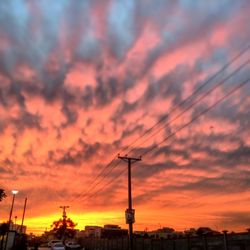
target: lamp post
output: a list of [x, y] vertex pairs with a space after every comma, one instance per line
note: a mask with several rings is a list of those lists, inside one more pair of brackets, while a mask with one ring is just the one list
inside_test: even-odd
[[6, 250], [8, 241], [8, 239], [10, 228], [11, 221], [13, 209], [14, 205], [15, 197], [18, 192], [18, 190], [12, 190], [13, 197], [12, 199], [12, 203], [9, 217], [8, 226], [8, 230], [6, 238], [5, 246], [5, 250]]
[[9, 220], [9, 230], [10, 228], [10, 224], [11, 222], [13, 209], [14, 205], [15, 197], [18, 192], [17, 190], [12, 190], [13, 197], [12, 202], [10, 213]]

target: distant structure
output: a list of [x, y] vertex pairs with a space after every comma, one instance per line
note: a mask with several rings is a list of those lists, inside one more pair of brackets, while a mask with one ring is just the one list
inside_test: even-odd
[[84, 233], [86, 238], [101, 238], [100, 235], [100, 231], [101, 227], [99, 226], [85, 226], [85, 228]]
[[86, 238], [116, 238], [127, 237], [128, 235], [128, 231], [127, 229], [123, 229], [119, 226], [118, 225], [106, 224], [108, 225], [104, 225], [104, 227], [96, 226], [85, 226], [85, 228], [84, 233]]
[[174, 237], [176, 238], [180, 238], [184, 236], [184, 233], [182, 232], [175, 231], [173, 228], [165, 227], [151, 231], [145, 232], [147, 231], [135, 231], [134, 233], [136, 237], [147, 237], [157, 239], [166, 239]]
[[[17, 233], [22, 234], [20, 233], [25, 234], [27, 229], [27, 228], [26, 226], [13, 223], [13, 221], [10, 221], [10, 226], [9, 230], [12, 231], [16, 232]], [[2, 223], [0, 224], [1, 226], [2, 224]]]

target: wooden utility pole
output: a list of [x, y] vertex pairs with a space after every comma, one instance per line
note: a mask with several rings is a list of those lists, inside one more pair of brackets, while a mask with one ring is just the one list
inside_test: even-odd
[[68, 206], [61, 206], [59, 207], [63, 209], [63, 219], [66, 219], [67, 217], [66, 213], [66, 209], [70, 207]]
[[132, 207], [132, 198], [131, 179], [131, 167], [132, 163], [139, 161], [141, 161], [141, 158], [135, 158], [126, 156], [128, 155], [121, 157], [123, 156], [118, 155], [118, 158], [128, 163], [128, 208], [126, 211], [126, 223], [129, 224], [129, 250], [133, 250], [133, 224], [135, 221], [134, 214], [134, 210]]
[[21, 225], [21, 229], [20, 230], [22, 235], [23, 228], [23, 226], [25, 215], [27, 202], [27, 198], [25, 198], [25, 200], [23, 212], [22, 220]]
[[67, 228], [67, 224], [66, 220], [67, 218], [66, 209], [70, 207], [68, 206], [61, 206], [59, 207], [63, 209], [63, 216], [62, 214], [63, 220], [63, 235], [62, 233], [63, 243], [65, 240], [65, 232]]

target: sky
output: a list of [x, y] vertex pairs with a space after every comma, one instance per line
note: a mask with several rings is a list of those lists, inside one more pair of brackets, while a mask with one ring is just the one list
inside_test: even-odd
[[249, 40], [250, 36], [249, 19], [250, 2], [246, 0], [213, 0], [209, 1], [187, 0], [170, 1], [164, 0], [80, 0], [76, 1], [62, 0], [58, 1], [42, 0], [14, 0], [0, 2], [0, 185], [9, 196], [0, 203], [0, 221], [7, 221], [12, 200], [11, 189], [18, 189], [13, 214], [20, 224], [25, 196], [28, 200], [25, 221], [29, 232], [40, 233], [62, 215], [59, 206], [69, 205], [68, 214], [81, 230], [86, 225], [118, 224], [126, 228], [124, 212], [127, 207], [127, 163], [117, 158], [117, 154], [143, 158], [132, 164], [132, 194], [136, 217], [135, 230], [152, 230], [164, 226], [182, 230], [193, 227], [208, 226], [216, 230], [244, 231], [250, 224], [250, 125]]

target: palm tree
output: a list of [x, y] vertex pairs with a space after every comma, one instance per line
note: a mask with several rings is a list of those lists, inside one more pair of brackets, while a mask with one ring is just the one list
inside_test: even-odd
[[6, 199], [6, 194], [4, 190], [2, 189], [0, 189], [0, 203], [5, 197]]

